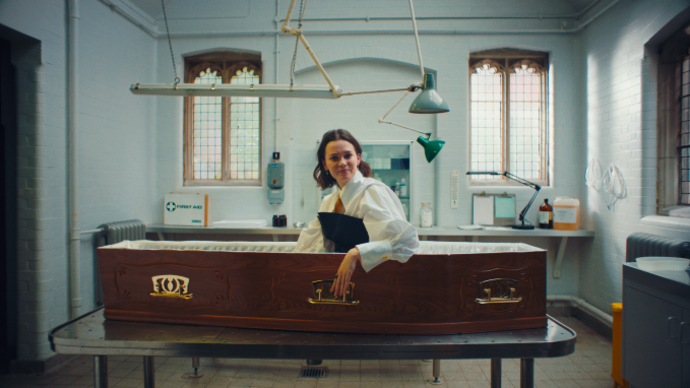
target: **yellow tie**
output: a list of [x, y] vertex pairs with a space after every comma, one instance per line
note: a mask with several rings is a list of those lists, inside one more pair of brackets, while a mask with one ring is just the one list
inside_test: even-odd
[[335, 206], [333, 212], [336, 213], [342, 213], [343, 211], [343, 204], [340, 198], [339, 194], [338, 193], [338, 198], [335, 204]]

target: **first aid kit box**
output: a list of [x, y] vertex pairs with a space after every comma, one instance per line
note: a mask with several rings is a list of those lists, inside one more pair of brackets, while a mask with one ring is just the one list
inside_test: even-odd
[[208, 194], [178, 194], [172, 193], [164, 195], [164, 225], [184, 225], [207, 226], [208, 222]]

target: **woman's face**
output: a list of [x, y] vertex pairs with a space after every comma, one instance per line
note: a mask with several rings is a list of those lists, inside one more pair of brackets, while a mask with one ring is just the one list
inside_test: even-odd
[[359, 165], [361, 161], [361, 156], [357, 154], [353, 145], [347, 141], [342, 139], [329, 142], [326, 146], [325, 151], [325, 159], [323, 162], [324, 167], [337, 182], [338, 186], [341, 188], [354, 177]]

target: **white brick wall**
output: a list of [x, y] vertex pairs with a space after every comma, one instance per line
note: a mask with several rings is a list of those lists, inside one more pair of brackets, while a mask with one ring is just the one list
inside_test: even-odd
[[687, 1], [654, 1], [638, 0], [618, 3], [601, 18], [590, 25], [582, 34], [583, 60], [587, 74], [586, 82], [587, 116], [587, 159], [598, 158], [603, 169], [612, 163], [621, 170], [627, 185], [627, 197], [619, 201], [609, 210], [602, 194], [592, 189], [586, 192], [586, 210], [590, 227], [596, 230], [597, 238], [581, 258], [580, 296], [604, 311], [610, 311], [610, 303], [621, 301], [622, 285], [621, 265], [625, 260], [625, 240], [632, 232], [645, 232], [686, 239], [690, 232], [688, 227], [664, 228], [641, 222], [641, 218], [655, 213], [656, 179], [656, 103], [655, 68], [644, 61], [645, 44], [666, 24], [689, 5]]
[[[40, 360], [52, 355], [48, 341], [48, 331], [69, 319], [67, 179], [67, 69], [66, 1], [3, 1], [0, 5], [0, 23], [40, 41], [39, 53], [21, 54], [12, 58], [17, 70], [18, 93], [18, 228], [18, 356], [20, 360]], [[155, 154], [153, 123], [153, 101], [133, 99], [127, 88], [135, 78], [154, 78], [151, 54], [155, 47], [153, 39], [96, 0], [81, 0], [80, 4], [79, 79], [79, 172], [80, 184], [79, 226], [83, 229], [95, 229], [100, 223], [138, 217], [148, 222], [152, 221], [150, 182], [155, 175]], [[93, 281], [94, 243], [87, 237], [81, 242], [81, 285], [82, 313], [95, 308]]]

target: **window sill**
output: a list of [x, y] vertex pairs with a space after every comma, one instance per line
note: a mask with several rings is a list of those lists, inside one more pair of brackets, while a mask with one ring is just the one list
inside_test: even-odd
[[641, 222], [642, 225], [672, 229], [682, 231], [690, 231], [690, 218], [677, 217], [654, 215], [642, 217]]

